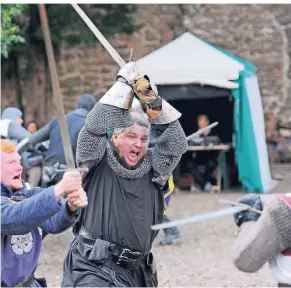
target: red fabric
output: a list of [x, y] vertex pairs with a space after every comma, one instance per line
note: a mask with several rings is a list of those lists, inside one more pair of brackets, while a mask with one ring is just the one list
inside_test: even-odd
[[277, 197], [283, 200], [284, 200], [284, 201], [291, 209], [291, 193], [285, 193], [287, 194], [281, 193], [280, 194], [276, 194], [275, 197]]
[[291, 248], [290, 248], [286, 250], [282, 253], [284, 256], [291, 256]]
[[[285, 193], [287, 194], [279, 193], [281, 194], [276, 194], [275, 197], [277, 197], [281, 199], [291, 208], [291, 193]], [[286, 250], [282, 253], [285, 256], [291, 256], [291, 248], [290, 248]], [[291, 223], [290, 224], [291, 226]]]

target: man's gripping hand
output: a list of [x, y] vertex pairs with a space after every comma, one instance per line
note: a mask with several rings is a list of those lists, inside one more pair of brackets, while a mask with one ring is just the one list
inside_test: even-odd
[[159, 116], [161, 112], [162, 108], [162, 100], [160, 96], [152, 89], [149, 78], [145, 74], [145, 76], [140, 78], [136, 80], [133, 86], [133, 90], [140, 101], [142, 105], [146, 110], [148, 115], [151, 119], [153, 119]]
[[82, 178], [80, 172], [76, 170], [72, 170], [74, 171], [69, 171], [65, 172], [62, 179], [59, 183], [54, 186], [56, 200], [58, 200], [64, 196], [69, 194], [80, 189], [82, 185]]
[[73, 212], [77, 210], [79, 208], [83, 208], [87, 206], [88, 205], [88, 201], [86, 193], [83, 189], [82, 187], [75, 191], [73, 192], [68, 195], [68, 205], [71, 211]]

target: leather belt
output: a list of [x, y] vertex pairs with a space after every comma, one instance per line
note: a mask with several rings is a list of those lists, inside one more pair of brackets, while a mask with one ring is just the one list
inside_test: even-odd
[[[121, 247], [118, 245], [114, 244], [110, 244], [108, 248], [108, 252], [113, 256], [111, 260], [115, 260], [116, 264], [121, 266], [127, 269], [127, 268], [131, 268], [136, 264], [139, 262], [146, 261], [147, 265], [151, 265], [153, 261], [153, 256], [151, 252], [141, 253], [142, 252], [133, 251], [129, 249]], [[95, 238], [91, 235], [82, 227], [80, 230], [79, 234], [78, 239], [80, 242], [92, 247], [92, 249], [94, 245], [97, 239], [98, 238]]]
[[278, 287], [291, 287], [291, 284], [282, 283], [278, 283]]

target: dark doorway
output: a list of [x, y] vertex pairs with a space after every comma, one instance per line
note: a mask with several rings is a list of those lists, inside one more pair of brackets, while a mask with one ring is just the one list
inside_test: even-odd
[[[231, 94], [231, 90], [218, 88], [209, 86], [191, 85], [183, 86], [172, 86], [173, 89], [170, 89], [171, 86], [162, 86], [158, 87], [160, 95], [164, 98], [179, 111], [183, 114], [180, 119], [180, 122], [185, 132], [186, 136], [188, 136], [198, 130], [197, 117], [202, 114], [206, 114], [211, 123], [218, 121], [219, 125], [213, 128], [212, 132], [220, 138], [223, 144], [233, 144], [234, 122], [234, 100]], [[235, 154], [232, 148], [227, 154], [227, 162], [231, 187], [238, 185], [238, 178], [237, 167], [235, 163]], [[180, 177], [188, 173], [189, 162], [193, 161], [192, 156], [193, 152], [189, 151], [182, 156], [179, 167], [178, 168]]]

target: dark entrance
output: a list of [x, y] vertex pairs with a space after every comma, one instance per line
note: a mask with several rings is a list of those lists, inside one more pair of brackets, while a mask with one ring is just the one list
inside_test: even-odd
[[[197, 131], [197, 117], [202, 114], [206, 114], [208, 117], [211, 123], [218, 121], [219, 125], [212, 129], [213, 134], [218, 135], [223, 144], [232, 144], [233, 142], [234, 125], [233, 121], [234, 117], [234, 100], [231, 93], [231, 90], [214, 87], [206, 85], [182, 85], [178, 86], [164, 85], [166, 86], [158, 86], [159, 94], [175, 107], [179, 111], [183, 114], [180, 119], [180, 122], [187, 136]], [[227, 154], [227, 162], [230, 182], [231, 186], [236, 186], [238, 182], [237, 168], [235, 164], [235, 157], [234, 150], [232, 149]], [[184, 154], [180, 162], [179, 173], [180, 177], [189, 172], [188, 165], [192, 161], [192, 152], [189, 151]], [[187, 186], [184, 179], [185, 185], [181, 182], [181, 186]]]

